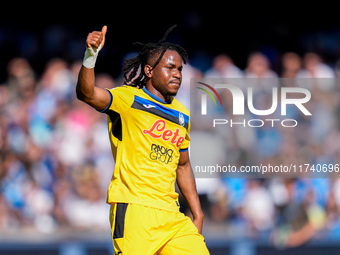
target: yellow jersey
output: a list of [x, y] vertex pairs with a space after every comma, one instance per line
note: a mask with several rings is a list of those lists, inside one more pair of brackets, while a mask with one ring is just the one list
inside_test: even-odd
[[116, 164], [108, 190], [107, 203], [134, 203], [170, 211], [179, 211], [178, 195], [175, 191], [176, 171], [179, 162], [180, 152], [188, 150], [189, 145], [190, 115], [188, 110], [177, 100], [172, 97], [166, 102], [151, 94], [146, 88], [140, 89], [126, 85], [108, 90], [111, 98], [109, 105], [103, 112], [107, 114], [109, 134], [113, 156]]

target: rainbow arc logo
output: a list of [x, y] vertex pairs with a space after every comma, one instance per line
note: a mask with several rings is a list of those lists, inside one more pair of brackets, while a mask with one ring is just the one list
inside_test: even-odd
[[[215, 94], [219, 101], [222, 107], [222, 102], [220, 97], [216, 90], [210, 85], [207, 84], [202, 82], [196, 82], [199, 84], [206, 86], [208, 88]], [[201, 110], [202, 115], [206, 115], [206, 104], [207, 106], [206, 94], [202, 94], [202, 106]], [[199, 87], [195, 87], [205, 92], [211, 97], [215, 104], [216, 107], [217, 105], [217, 103], [212, 93], [207, 89]]]
[[[205, 83], [201, 82], [196, 82], [207, 87], [212, 91], [213, 91], [215, 95], [216, 95], [221, 105], [222, 105], [222, 102], [220, 97], [216, 90], [211, 86]], [[217, 105], [216, 101], [214, 97], [211, 93], [211, 92], [206, 89], [199, 87], [197, 87], [197, 88], [202, 90], [206, 92], [213, 100], [216, 106], [217, 106]]]

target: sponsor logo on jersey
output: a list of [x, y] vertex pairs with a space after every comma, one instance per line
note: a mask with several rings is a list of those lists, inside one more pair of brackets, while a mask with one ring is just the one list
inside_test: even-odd
[[147, 104], [143, 104], [144, 107], [149, 109], [150, 108], [156, 108], [156, 106], [151, 104], [145, 105]]
[[152, 144], [151, 147], [150, 159], [155, 160], [157, 160], [163, 163], [167, 164], [172, 161], [173, 155], [173, 150], [157, 144]]
[[159, 139], [163, 139], [164, 141], [168, 141], [172, 144], [176, 145], [178, 147], [181, 145], [184, 140], [184, 137], [179, 135], [180, 131], [178, 128], [174, 131], [170, 129], [166, 129], [167, 125], [165, 120], [160, 119], [156, 121], [155, 121], [151, 128], [143, 130], [143, 134], [147, 134], [154, 138]]

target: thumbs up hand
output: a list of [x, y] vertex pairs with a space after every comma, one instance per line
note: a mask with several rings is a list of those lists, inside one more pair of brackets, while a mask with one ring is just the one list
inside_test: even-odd
[[88, 34], [86, 41], [87, 47], [84, 58], [83, 62], [83, 66], [84, 66], [89, 69], [94, 68], [95, 64], [99, 51], [103, 48], [105, 41], [105, 37], [107, 30], [107, 26], [103, 26], [101, 32], [97, 31], [93, 31], [93, 32]]
[[105, 37], [107, 30], [107, 26], [103, 26], [103, 27], [101, 31], [102, 32], [96, 31], [91, 32], [93, 33], [89, 33], [87, 38], [86, 43], [89, 49], [94, 47], [98, 49], [99, 47], [102, 48], [103, 48], [105, 41]]

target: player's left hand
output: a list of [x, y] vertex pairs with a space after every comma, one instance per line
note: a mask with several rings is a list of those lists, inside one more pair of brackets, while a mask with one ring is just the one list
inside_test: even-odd
[[87, 47], [90, 48], [95, 47], [97, 50], [100, 46], [100, 48], [103, 48], [105, 43], [105, 38], [107, 30], [107, 26], [103, 26], [101, 32], [97, 31], [94, 31], [88, 34], [88, 36], [86, 40]]
[[192, 220], [194, 221], [193, 222], [196, 227], [197, 228], [199, 233], [202, 234], [203, 222], [203, 218], [196, 218]]

